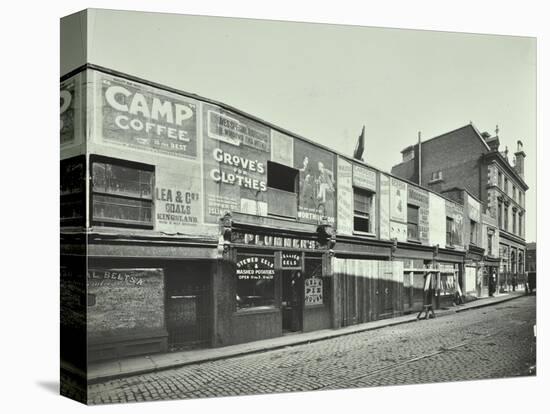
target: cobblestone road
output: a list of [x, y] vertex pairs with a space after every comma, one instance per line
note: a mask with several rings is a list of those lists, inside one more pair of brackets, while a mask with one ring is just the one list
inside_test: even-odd
[[133, 401], [192, 398], [344, 388], [450, 381], [529, 375], [536, 358], [533, 326], [535, 322], [535, 297], [531, 296], [517, 299], [497, 305], [430, 320], [410, 323], [267, 352], [194, 365], [95, 384], [89, 387], [89, 402], [94, 404]]

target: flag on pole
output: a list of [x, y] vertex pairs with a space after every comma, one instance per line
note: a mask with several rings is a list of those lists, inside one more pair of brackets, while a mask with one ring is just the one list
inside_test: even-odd
[[364, 144], [365, 136], [365, 126], [363, 126], [362, 131], [358, 139], [354, 152], [354, 158], [363, 161]]

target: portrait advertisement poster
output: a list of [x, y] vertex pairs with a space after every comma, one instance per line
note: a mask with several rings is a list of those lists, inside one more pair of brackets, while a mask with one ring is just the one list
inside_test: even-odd
[[427, 191], [417, 187], [408, 184], [408, 203], [415, 206], [419, 207], [418, 212], [418, 232], [419, 240], [423, 243], [429, 243], [429, 196]]
[[168, 169], [160, 168], [156, 171], [155, 190], [155, 208], [156, 230], [170, 234], [196, 232], [200, 230], [202, 211], [202, 201], [201, 186], [200, 165], [193, 162], [186, 162], [182, 160], [178, 165], [178, 169]]
[[407, 223], [407, 184], [404, 182], [396, 179], [392, 177], [390, 180], [391, 185], [390, 190], [390, 219], [392, 220]]
[[203, 104], [203, 135], [204, 192], [205, 213], [204, 220], [208, 223], [218, 223], [220, 217], [227, 212], [234, 211], [258, 215], [267, 215], [267, 162], [270, 156], [270, 129], [256, 122], [213, 105]]
[[390, 178], [384, 174], [380, 174], [380, 210], [379, 214], [380, 216], [379, 220], [380, 224], [380, 238], [386, 240], [390, 238], [390, 222], [389, 218], [390, 198]]
[[337, 166], [338, 170], [337, 179], [337, 230], [339, 233], [351, 235], [353, 232], [353, 199], [352, 176], [352, 164], [346, 160], [338, 156], [337, 161]]
[[104, 74], [96, 78], [100, 96], [96, 98], [100, 107], [99, 116], [100, 134], [103, 141], [114, 145], [182, 158], [197, 158], [197, 102], [189, 98], [144, 84]]
[[294, 167], [299, 170], [299, 192], [298, 215], [299, 220], [316, 224], [320, 222], [323, 217], [326, 217], [329, 223], [334, 224], [335, 220], [335, 207], [336, 199], [335, 195], [336, 187], [334, 169], [334, 156], [329, 152], [303, 141], [294, 140]]

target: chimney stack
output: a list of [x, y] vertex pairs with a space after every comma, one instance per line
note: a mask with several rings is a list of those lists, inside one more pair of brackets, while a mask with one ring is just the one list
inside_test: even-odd
[[515, 155], [515, 165], [514, 167], [516, 171], [520, 176], [523, 180], [524, 178], [524, 160], [526, 156], [525, 152], [523, 150], [523, 145], [521, 140], [517, 140], [517, 150], [514, 155]]

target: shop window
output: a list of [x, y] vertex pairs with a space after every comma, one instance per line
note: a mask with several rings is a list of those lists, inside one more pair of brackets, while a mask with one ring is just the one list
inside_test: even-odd
[[477, 240], [478, 230], [478, 224], [476, 221], [472, 220], [470, 220], [470, 243], [476, 245], [478, 244], [478, 238]]
[[275, 162], [267, 161], [267, 168], [268, 204], [268, 213], [272, 215], [295, 218], [297, 214], [297, 192], [298, 170]]
[[419, 207], [411, 205], [407, 205], [407, 235], [408, 239], [413, 240], [418, 240], [419, 238], [418, 227]]
[[372, 225], [372, 211], [373, 207], [374, 193], [363, 189], [354, 188], [354, 231], [365, 233], [372, 233], [374, 229]]
[[255, 308], [259, 309], [275, 306], [275, 285], [274, 256], [268, 255], [243, 254], [237, 256], [236, 271], [236, 304], [237, 310], [241, 310]]
[[97, 225], [106, 225], [148, 228], [152, 228], [154, 170], [152, 166], [111, 159], [105, 159], [101, 157], [92, 160], [92, 186], [91, 190], [92, 214], [93, 223]]
[[446, 243], [448, 246], [452, 246], [454, 244], [453, 241], [454, 222], [453, 218], [447, 216], [446, 221]]
[[84, 156], [79, 156], [70, 159], [62, 160], [60, 164], [60, 226], [84, 226], [85, 216], [85, 160]]

